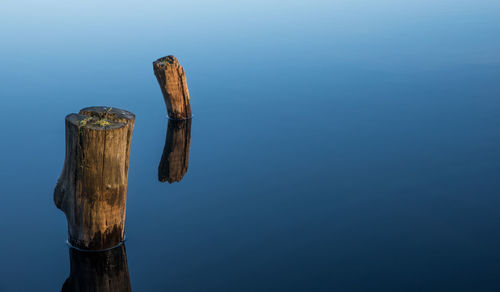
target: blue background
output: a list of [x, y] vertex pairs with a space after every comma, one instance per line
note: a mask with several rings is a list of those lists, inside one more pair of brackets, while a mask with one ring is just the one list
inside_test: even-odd
[[[0, 291], [59, 291], [70, 272], [65, 217], [53, 204], [51, 195], [64, 161], [64, 116], [86, 106], [105, 105], [130, 110], [137, 115], [130, 160], [127, 214], [127, 255], [133, 291], [498, 291], [500, 287], [500, 179], [500, 5], [499, 1], [421, 1], [173, 1], [44, 1], [2, 0], [0, 7], [0, 95], [1, 101], [0, 180]], [[186, 71], [193, 112], [189, 169], [181, 183], [164, 184], [157, 181], [157, 169], [165, 140], [167, 122], [165, 106], [152, 70], [152, 60], [170, 54], [176, 55]]]

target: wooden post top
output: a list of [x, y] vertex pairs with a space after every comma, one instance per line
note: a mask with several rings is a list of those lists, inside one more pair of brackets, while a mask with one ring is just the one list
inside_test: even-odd
[[129, 122], [135, 122], [135, 115], [128, 111], [116, 108], [101, 106], [96, 106], [92, 107], [88, 107], [80, 110], [79, 114], [73, 113], [66, 115], [66, 120], [70, 123], [79, 128], [87, 128], [93, 130], [109, 130], [118, 129], [128, 125]]
[[172, 55], [167, 55], [169, 56], [162, 57], [153, 62], [154, 66], [159, 67], [163, 67], [171, 65], [180, 65], [176, 57]]

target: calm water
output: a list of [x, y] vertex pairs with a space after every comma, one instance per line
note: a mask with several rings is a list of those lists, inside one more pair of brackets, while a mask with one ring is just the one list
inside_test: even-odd
[[[319, 1], [185, 2], [137, 1], [68, 3], [53, 0], [40, 2], [4, 0], [0, 5], [0, 96], [2, 100], [0, 158], [0, 231], [0, 291], [59, 291], [70, 274], [70, 253], [66, 244], [66, 218], [53, 204], [52, 193], [64, 161], [64, 116], [87, 106], [106, 105], [130, 110], [137, 115], [130, 160], [126, 232], [126, 255], [116, 256], [127, 261], [132, 291], [500, 291], [500, 54], [500, 4], [495, 1], [358, 1]], [[152, 60], [168, 54], [176, 55], [186, 70], [193, 112], [188, 170], [180, 183], [158, 182], [158, 168], [164, 147], [168, 122], [162, 96], [152, 71]]]

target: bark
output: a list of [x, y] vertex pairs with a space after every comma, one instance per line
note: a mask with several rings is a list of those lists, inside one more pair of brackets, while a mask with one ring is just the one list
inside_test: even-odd
[[63, 170], [54, 191], [54, 201], [57, 207], [65, 213], [68, 223], [69, 243], [73, 246], [81, 249], [96, 250], [106, 249], [117, 245], [124, 240], [124, 230], [129, 157], [130, 146], [135, 116], [130, 112], [118, 109], [106, 107], [83, 108], [79, 114], [69, 114], [66, 118], [66, 154]]
[[169, 118], [177, 120], [182, 120], [192, 118], [189, 94], [184, 70], [175, 57], [171, 55], [156, 60], [153, 64], [154, 73], [158, 81], [160, 88], [161, 88], [166, 105]]
[[62, 286], [62, 292], [126, 292], [131, 290], [130, 280], [125, 247], [126, 246], [122, 245], [110, 250], [99, 252], [89, 252], [81, 251], [71, 248], [69, 252], [70, 256], [70, 275]]
[[181, 181], [188, 169], [191, 134], [191, 119], [181, 121], [169, 120], [164, 149], [158, 169], [158, 179], [162, 182], [168, 181], [170, 183]]

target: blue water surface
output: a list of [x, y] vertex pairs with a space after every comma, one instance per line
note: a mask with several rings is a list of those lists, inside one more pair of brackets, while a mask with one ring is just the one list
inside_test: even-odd
[[[60, 291], [70, 272], [65, 216], [52, 202], [52, 192], [64, 162], [64, 116], [87, 106], [104, 105], [126, 109], [137, 115], [131, 150], [128, 189], [126, 254], [132, 291], [500, 291], [500, 36], [500, 2], [484, 0], [280, 1], [156, 1], [65, 1], [3, 0], [0, 4], [0, 96], [1, 100], [0, 185], [0, 291]], [[152, 70], [154, 59], [174, 53], [186, 70], [193, 114], [189, 167], [181, 183], [159, 183], [157, 172], [165, 141], [168, 120], [163, 99]]]

